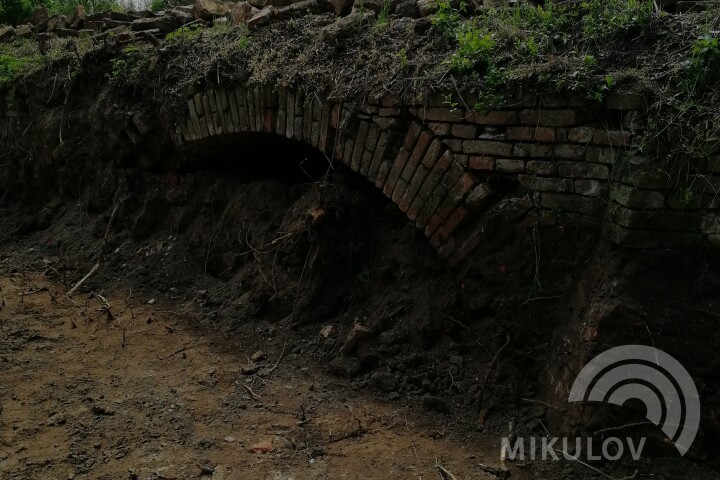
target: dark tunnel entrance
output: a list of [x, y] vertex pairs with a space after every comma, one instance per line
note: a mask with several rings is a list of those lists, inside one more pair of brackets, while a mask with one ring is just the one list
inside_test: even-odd
[[186, 154], [185, 159], [180, 166], [180, 173], [189, 173], [203, 171], [230, 176], [239, 176], [249, 181], [273, 178], [288, 184], [313, 182], [322, 179], [333, 167], [332, 161], [319, 151], [308, 144], [273, 134], [255, 133], [248, 133], [213, 139], [193, 146]]

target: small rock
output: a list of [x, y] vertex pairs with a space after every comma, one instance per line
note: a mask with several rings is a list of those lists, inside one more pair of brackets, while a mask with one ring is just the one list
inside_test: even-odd
[[253, 8], [248, 2], [242, 1], [234, 5], [231, 10], [230, 13], [231, 24], [234, 26], [237, 25], [245, 24], [249, 18], [251, 18], [254, 13]]
[[133, 21], [131, 27], [133, 31], [144, 31], [156, 29], [163, 33], [168, 33], [173, 31], [178, 28], [179, 25], [173, 16], [164, 16], [162, 17], [143, 18]]
[[337, 331], [336, 327], [333, 325], [327, 325], [322, 327], [319, 334], [325, 338], [328, 338], [335, 335]]
[[253, 445], [249, 450], [252, 453], [265, 453], [269, 452], [273, 450], [272, 440], [266, 440]]
[[207, 21], [211, 21], [215, 18], [224, 16], [230, 12], [230, 8], [228, 4], [220, 0], [195, 0], [193, 12], [196, 17]]
[[250, 357], [253, 362], [255, 362], [259, 361], [263, 359], [264, 355], [262, 350], [259, 350], [254, 353], [253, 353], [251, 357]]
[[372, 330], [368, 327], [362, 325], [358, 323], [356, 323], [348, 334], [345, 342], [341, 348], [339, 352], [346, 354], [351, 352], [355, 347], [358, 342], [367, 338], [371, 336]]
[[33, 32], [33, 28], [31, 24], [27, 24], [25, 25], [21, 25], [15, 28], [15, 37], [20, 38], [31, 36]]
[[152, 305], [154, 305], [156, 301], [155, 298], [151, 298], [153, 299], [148, 300], [147, 304]]
[[461, 367], [463, 363], [463, 359], [462, 356], [451, 356], [449, 360], [449, 362], [453, 365], [457, 365], [455, 366]]
[[418, 18], [419, 14], [416, 0], [403, 0], [397, 4], [395, 12], [398, 16], [412, 18]]
[[64, 414], [62, 413], [56, 413], [48, 418], [47, 423], [48, 426], [57, 426], [64, 425], [66, 422], [66, 418]]
[[0, 41], [4, 41], [13, 37], [15, 33], [15, 29], [13, 27], [9, 26], [3, 26], [1, 27], [0, 28]]
[[235, 438], [232, 436], [228, 436], [223, 439], [227, 442], [230, 443], [231, 443], [235, 442]]
[[275, 7], [271, 6], [267, 6], [254, 15], [247, 22], [248, 27], [258, 27], [262, 25], [268, 24], [277, 11]]
[[261, 366], [257, 365], [253, 364], [254, 365], [246, 365], [242, 367], [241, 368], [241, 373], [245, 375], [252, 375], [258, 372]]

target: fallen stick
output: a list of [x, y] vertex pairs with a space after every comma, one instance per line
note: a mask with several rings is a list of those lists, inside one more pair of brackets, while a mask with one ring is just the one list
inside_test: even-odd
[[99, 267], [99, 263], [96, 263], [92, 268], [72, 289], [67, 292], [66, 296], [69, 298]]
[[163, 360], [171, 357], [177, 354], [182, 353], [189, 349], [194, 348], [195, 345], [189, 344], [188, 344], [177, 350], [168, 355], [162, 357], [158, 357], [159, 360]]
[[260, 400], [261, 397], [254, 392], [250, 387], [243, 383], [240, 384], [244, 387], [254, 400]]
[[457, 477], [455, 476], [440, 464], [436, 464], [435, 467], [437, 469], [440, 476], [441, 480], [457, 480]]

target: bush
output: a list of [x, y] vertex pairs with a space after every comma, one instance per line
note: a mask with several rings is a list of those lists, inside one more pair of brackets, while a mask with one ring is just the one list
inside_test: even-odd
[[653, 8], [653, 0], [588, 0], [582, 4], [584, 14], [582, 18], [583, 24], [583, 34], [588, 40], [603, 41], [626, 38], [631, 35], [639, 34], [649, 28], [652, 22]]

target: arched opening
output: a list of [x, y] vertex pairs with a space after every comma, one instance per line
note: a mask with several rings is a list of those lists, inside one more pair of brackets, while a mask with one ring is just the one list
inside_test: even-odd
[[272, 178], [285, 183], [305, 183], [319, 180], [332, 168], [331, 161], [316, 149], [306, 143], [273, 134], [261, 133], [241, 133], [228, 136], [216, 137], [195, 143], [186, 151], [180, 167], [180, 173], [204, 171], [218, 174], [240, 176], [250, 181]]

